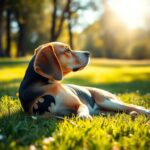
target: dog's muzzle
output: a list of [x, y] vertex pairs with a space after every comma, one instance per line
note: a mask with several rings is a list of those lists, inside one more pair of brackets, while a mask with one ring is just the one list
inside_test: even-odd
[[83, 65], [78, 67], [73, 68], [72, 71], [75, 72], [79, 70], [81, 70], [88, 64], [90, 55], [90, 52], [86, 51], [87, 52], [83, 52], [83, 53], [87, 60], [84, 64], [83, 62]]

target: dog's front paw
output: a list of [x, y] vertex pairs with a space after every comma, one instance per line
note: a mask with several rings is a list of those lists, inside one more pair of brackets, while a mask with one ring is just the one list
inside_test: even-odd
[[88, 114], [83, 112], [84, 113], [79, 113], [78, 116], [79, 119], [86, 120], [87, 119], [92, 120], [92, 116]]

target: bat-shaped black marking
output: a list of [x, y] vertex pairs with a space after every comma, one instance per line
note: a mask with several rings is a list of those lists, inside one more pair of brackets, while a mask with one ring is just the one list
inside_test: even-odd
[[53, 96], [49, 95], [46, 95], [42, 97], [44, 100], [44, 102], [42, 103], [38, 101], [37, 106], [38, 104], [38, 109], [35, 109], [33, 106], [33, 113], [36, 113], [41, 114], [45, 112], [46, 112], [50, 111], [48, 109], [49, 105], [50, 107], [52, 102], [53, 103], [55, 104], [55, 100]]

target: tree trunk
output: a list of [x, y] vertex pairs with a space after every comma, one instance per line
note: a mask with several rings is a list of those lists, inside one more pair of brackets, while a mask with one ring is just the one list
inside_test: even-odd
[[3, 22], [2, 24], [3, 20], [2, 22], [3, 18], [3, 12], [4, 0], [0, 0], [0, 57], [4, 55], [3, 52], [3, 50], [2, 43], [3, 45], [2, 41], [3, 27]]
[[18, 37], [17, 50], [17, 55], [18, 57], [23, 56], [27, 55], [26, 54], [25, 47], [25, 30], [26, 24], [24, 23], [19, 23], [19, 30]]
[[60, 22], [58, 28], [58, 29], [55, 35], [55, 39], [59, 39], [58, 38], [60, 35], [62, 31], [63, 24], [65, 19], [65, 16], [68, 10], [70, 4], [70, 0], [68, 0], [61, 15]]
[[59, 28], [55, 28], [58, 26], [56, 26], [57, 16], [57, 9], [58, 1], [57, 0], [53, 0], [53, 4], [54, 8], [52, 16], [52, 20], [51, 33], [51, 37], [50, 41], [56, 41], [60, 35], [62, 31], [63, 24], [65, 19], [65, 16], [67, 12], [68, 6], [69, 8], [70, 0], [67, 1], [65, 6], [61, 15], [60, 20], [58, 27]]
[[11, 26], [10, 28], [11, 20], [11, 12], [8, 8], [7, 12], [6, 21], [6, 42], [7, 40], [6, 53], [5, 51], [6, 56], [10, 57], [11, 43]]
[[69, 3], [67, 11], [68, 11], [68, 18], [67, 16], [68, 21], [68, 25], [69, 39], [69, 43], [72, 49], [74, 49], [73, 42], [73, 35], [72, 30], [71, 17], [71, 9], [70, 11], [71, 7], [70, 9], [71, 0], [68, 0], [68, 4]]
[[69, 24], [70, 20], [68, 23], [68, 27], [69, 37], [69, 43], [72, 49], [74, 49], [73, 38], [72, 27], [70, 22]]
[[50, 35], [51, 33], [50, 40], [51, 41], [55, 41], [55, 37], [56, 25], [57, 13], [56, 15], [57, 11], [57, 0], [53, 0], [53, 4], [54, 8], [52, 15], [52, 21], [51, 30]]
[[2, 43], [2, 34], [3, 30], [2, 27], [3, 29], [2, 24], [2, 11], [0, 9], [0, 56], [3, 56], [3, 52]]

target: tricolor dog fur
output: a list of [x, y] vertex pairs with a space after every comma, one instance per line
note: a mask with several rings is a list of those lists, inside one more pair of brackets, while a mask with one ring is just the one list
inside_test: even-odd
[[91, 87], [86, 87], [75, 85], [67, 84], [63, 84], [60, 82], [64, 76], [71, 72], [79, 71], [80, 70], [87, 66], [90, 58], [90, 53], [87, 51], [70, 50], [72, 49], [66, 44], [58, 42], [53, 42], [51, 43], [44, 44], [35, 49], [35, 53], [31, 60], [27, 69], [23, 80], [21, 83], [19, 90], [19, 97], [24, 111], [30, 114], [39, 114], [43, 116], [49, 116], [53, 115], [60, 116], [69, 116], [73, 114], [77, 115], [79, 118], [86, 119], [91, 119], [93, 115], [98, 115], [105, 111], [106, 112], [123, 112], [127, 113], [134, 112], [149, 115], [150, 111], [140, 106], [130, 105], [132, 104], [126, 104], [118, 99], [116, 96], [104, 90]]

